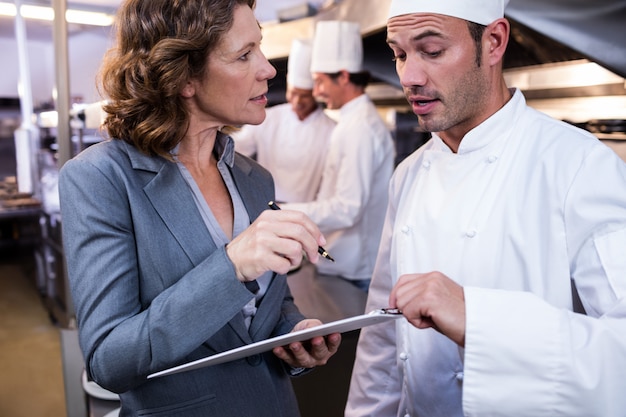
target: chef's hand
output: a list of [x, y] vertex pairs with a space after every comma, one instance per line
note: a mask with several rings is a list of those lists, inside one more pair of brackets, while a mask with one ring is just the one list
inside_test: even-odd
[[244, 231], [231, 241], [226, 247], [227, 254], [234, 266], [239, 280], [243, 282], [254, 280], [267, 271], [273, 271], [284, 275], [293, 268], [301, 264], [303, 257], [303, 251], [313, 264], [319, 260], [318, 247], [327, 243], [318, 228], [304, 213], [293, 210], [286, 210], [276, 211], [266, 210]]
[[409, 274], [401, 276], [391, 292], [388, 305], [393, 308], [398, 308], [410, 323], [417, 328], [422, 329], [432, 327], [452, 340], [463, 348], [465, 341], [465, 304], [463, 287], [458, 284], [440, 272], [431, 272], [422, 274]]
[[[325, 365], [330, 357], [336, 353], [341, 342], [341, 333], [334, 333], [323, 337], [318, 336], [304, 342], [294, 342], [286, 346], [273, 348], [273, 353], [292, 367], [297, 368], [312, 368], [316, 366]], [[291, 332], [321, 325], [321, 321], [314, 319], [305, 319], [298, 323]]]

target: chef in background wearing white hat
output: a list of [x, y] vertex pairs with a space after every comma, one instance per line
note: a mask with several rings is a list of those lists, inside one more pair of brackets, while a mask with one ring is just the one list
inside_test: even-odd
[[232, 134], [237, 152], [253, 157], [270, 172], [274, 178], [276, 198], [278, 202], [311, 202], [316, 196], [319, 188], [331, 134], [336, 123], [324, 113], [323, 109], [313, 96], [313, 81], [310, 69], [312, 46], [312, 40], [298, 38], [293, 40], [288, 60], [287, 75], [286, 103], [273, 106], [267, 109], [265, 121], [258, 125], [244, 125], [241, 130]]
[[314, 36], [311, 69], [314, 80], [314, 96], [325, 102], [328, 109], [339, 110], [338, 123], [333, 132], [319, 193], [314, 202], [283, 205], [283, 208], [303, 211], [316, 223], [325, 236], [328, 243], [325, 247], [337, 262], [321, 262], [316, 265], [318, 273], [345, 279], [364, 291], [368, 289], [380, 239], [387, 199], [389, 180], [393, 171], [395, 151], [390, 132], [378, 114], [373, 102], [364, 92], [371, 76], [363, 68], [363, 50], [359, 24], [346, 21], [319, 21]]
[[[378, 258], [370, 289], [367, 308], [397, 307], [405, 317], [394, 324], [368, 327], [361, 331], [345, 417], [406, 416], [451, 417], [471, 416], [608, 417], [626, 416], [623, 373], [626, 369], [626, 163], [592, 135], [527, 107], [522, 92], [505, 84], [502, 65], [511, 27], [503, 16], [507, 0], [392, 0], [387, 28], [387, 41], [393, 52], [400, 83], [421, 127], [432, 132], [432, 139], [399, 165], [390, 184], [390, 201]], [[577, 287], [581, 303], [573, 296], [572, 283]]]

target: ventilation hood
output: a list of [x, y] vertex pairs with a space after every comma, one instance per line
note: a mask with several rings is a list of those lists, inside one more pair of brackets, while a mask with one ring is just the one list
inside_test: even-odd
[[[507, 9], [507, 15], [512, 25], [510, 44], [504, 63], [505, 69], [585, 59], [598, 64], [622, 77], [626, 77], [626, 1], [620, 0], [511, 0]], [[399, 85], [391, 57], [391, 52], [385, 42], [387, 13], [391, 0], [336, 0], [333, 4], [320, 11], [317, 15], [283, 23], [271, 23], [263, 26], [264, 39], [262, 48], [270, 60], [286, 60], [293, 37], [312, 37], [316, 21], [334, 19], [360, 22], [363, 35], [365, 54], [365, 68], [370, 71], [375, 79], [394, 85]]]

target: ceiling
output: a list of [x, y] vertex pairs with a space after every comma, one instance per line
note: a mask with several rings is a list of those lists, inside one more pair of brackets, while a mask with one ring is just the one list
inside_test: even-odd
[[[257, 18], [261, 21], [275, 20], [277, 11], [286, 8], [307, 3], [318, 6], [325, 2], [322, 0], [257, 0], [256, 13]], [[116, 9], [122, 1], [120, 0], [68, 0], [68, 8], [73, 7], [79, 8], [83, 7], [90, 8]]]
[[[280, 10], [307, 3], [318, 7], [324, 4], [325, 0], [257, 0], [257, 4], [255, 12], [257, 18], [262, 22], [272, 21], [278, 19], [277, 14]], [[67, 8], [73, 8], [83, 10], [96, 11], [100, 11], [113, 14], [123, 0], [67, 0]], [[52, 39], [52, 22], [26, 20], [26, 24], [27, 38], [34, 40], [45, 40]], [[0, 17], [0, 37], [11, 38], [15, 36], [15, 30], [13, 22], [13, 18]], [[68, 30], [69, 34], [81, 31], [96, 31], [103, 32], [103, 28], [92, 27], [79, 25], [69, 25]], [[52, 1], [34, 0], [23, 0], [21, 4], [31, 4], [49, 6]], [[0, 0], [7, 2], [14, 2], [11, 0]]]
[[[259, 12], [258, 18], [262, 20], [271, 20], [276, 10], [308, 2], [305, 0], [257, 0], [257, 9]], [[121, 2], [121, 0], [68, 0], [67, 2], [68, 8], [79, 8], [91, 9], [112, 10], [117, 8]], [[22, 1], [23, 4], [34, 4], [49, 5], [51, 1], [33, 0]], [[320, 0], [314, 0], [307, 3], [317, 4], [321, 4], [324, 2]]]
[[[505, 66], [512, 67], [573, 60], [583, 58], [596, 62], [622, 76], [626, 76], [626, 24], [626, 0], [535, 0], [511, 0], [506, 14], [512, 22], [512, 39]], [[257, 0], [256, 16], [264, 24], [265, 44], [276, 44], [283, 49], [273, 56], [269, 53], [270, 58], [285, 58], [290, 42], [286, 29], [290, 24], [274, 24], [268, 21], [277, 20], [277, 11], [307, 3], [323, 9], [317, 17], [294, 22], [296, 28], [310, 31], [315, 19], [343, 19], [363, 22], [365, 53], [372, 66], [386, 65], [382, 72], [392, 80], [396, 79], [393, 71], [389, 71], [389, 51], [386, 47], [384, 29], [389, 0]], [[67, 0], [67, 8], [79, 8], [113, 13], [122, 0]], [[52, 22], [26, 21], [27, 40], [52, 40]], [[13, 18], [0, 18], [0, 37], [15, 37]], [[79, 31], [97, 31], [109, 37], [110, 28], [68, 25], [69, 36]], [[33, 4], [50, 5], [50, 0], [22, 0], [23, 4]], [[270, 26], [276, 27], [276, 37], [271, 36]], [[338, 7], [327, 7], [333, 4]]]

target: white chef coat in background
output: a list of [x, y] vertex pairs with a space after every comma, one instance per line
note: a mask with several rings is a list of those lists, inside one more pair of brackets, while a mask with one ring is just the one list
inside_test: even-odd
[[309, 203], [293, 204], [284, 204], [282, 208], [304, 211], [318, 226], [329, 243], [325, 247], [337, 262], [320, 261], [316, 266], [320, 273], [331, 275], [339, 275], [347, 279], [370, 279], [373, 271], [386, 209], [389, 181], [394, 168], [395, 151], [390, 132], [378, 114], [374, 104], [365, 93], [341, 106], [339, 114], [339, 121], [333, 132], [319, 193], [315, 201]]
[[[466, 309], [465, 350], [432, 329], [420, 330], [400, 319], [395, 326], [373, 326], [362, 330], [346, 413], [346, 417], [407, 416], [449, 417], [472, 416], [544, 416], [617, 417], [626, 415], [623, 374], [626, 369], [626, 165], [616, 154], [592, 136], [528, 108], [521, 93], [516, 91], [513, 98], [497, 113], [465, 136], [456, 155], [436, 136], [399, 166], [390, 186], [390, 203], [377, 264], [370, 288], [367, 310], [387, 306], [390, 290], [401, 274], [440, 271], [464, 286]], [[570, 277], [576, 282], [587, 315], [572, 313]]]
[[247, 156], [256, 155], [257, 162], [269, 171], [274, 178], [277, 201], [288, 202], [306, 202], [314, 199], [318, 191], [332, 131], [336, 123], [325, 115], [322, 108], [318, 108], [301, 122], [288, 102], [268, 108], [265, 121], [259, 125], [246, 125], [231, 135], [235, 142], [235, 150]]

